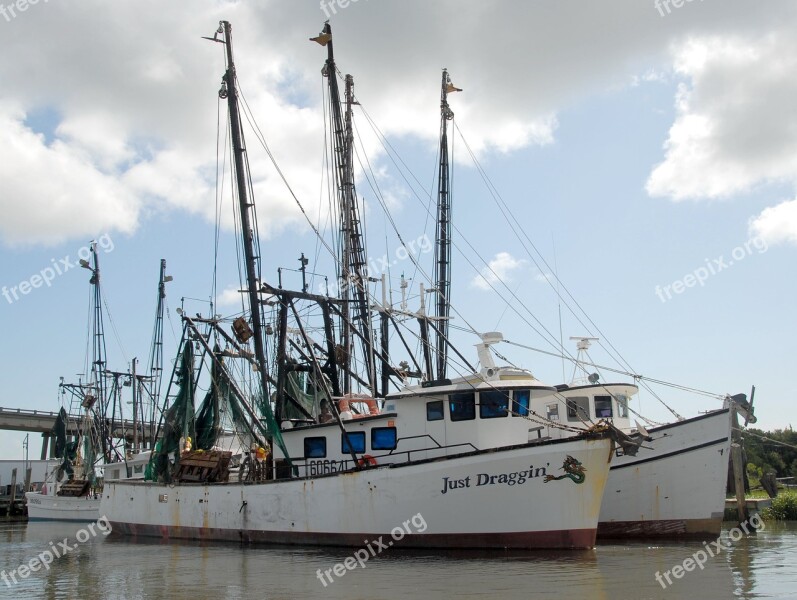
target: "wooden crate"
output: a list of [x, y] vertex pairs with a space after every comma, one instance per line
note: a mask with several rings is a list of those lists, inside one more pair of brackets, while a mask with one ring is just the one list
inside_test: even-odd
[[180, 457], [179, 467], [175, 479], [179, 482], [227, 482], [229, 477], [229, 465], [233, 453], [229, 451], [213, 451], [209, 452], [197, 451], [192, 451]]
[[85, 496], [90, 492], [91, 486], [90, 481], [81, 479], [72, 479], [62, 484], [56, 495], [66, 497], [80, 497]]

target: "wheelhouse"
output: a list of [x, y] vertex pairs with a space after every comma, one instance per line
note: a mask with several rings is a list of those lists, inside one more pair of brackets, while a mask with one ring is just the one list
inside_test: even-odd
[[[283, 424], [282, 434], [289, 455], [300, 476], [315, 476], [354, 468], [355, 461], [362, 466], [402, 463], [463, 453], [490, 448], [527, 443], [542, 438], [531, 414], [531, 404], [553, 399], [557, 389], [539, 382], [530, 372], [509, 368], [495, 368], [488, 374], [475, 375], [453, 381], [434, 382], [430, 385], [409, 387], [386, 398], [381, 409], [361, 398], [338, 398], [338, 409], [345, 433], [336, 420], [324, 423], [302, 422]], [[349, 409], [366, 404], [368, 411], [358, 414]], [[277, 450], [276, 459], [283, 458]]]
[[632, 432], [629, 406], [631, 398], [639, 391], [636, 385], [621, 383], [607, 383], [578, 386], [557, 386], [558, 393], [544, 401], [533, 404], [533, 410], [551, 422], [544, 427], [546, 436], [554, 439], [573, 435], [570, 431], [556, 427], [551, 423], [556, 423], [573, 428], [586, 428], [601, 420], [606, 420], [625, 432]]

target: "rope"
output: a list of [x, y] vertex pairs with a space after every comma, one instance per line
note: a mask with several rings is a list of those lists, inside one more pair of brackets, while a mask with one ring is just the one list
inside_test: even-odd
[[[519, 222], [490, 179], [479, 162], [457, 124], [455, 122], [455, 127], [467, 149], [490, 194], [510, 228], [532, 261], [539, 270], [544, 273], [536, 259], [529, 250], [514, 225]], [[529, 237], [527, 232], [523, 231], [523, 235], [547, 269], [552, 273], [558, 284], [567, 294], [585, 317], [610, 347], [613, 351], [610, 351], [599, 341], [600, 345], [620, 364], [624, 364], [629, 370], [634, 371], [631, 366], [608, 339], [601, 329], [597, 326], [559, 278], [556, 270], [551, 267]], [[679, 420], [684, 419], [648, 386], [643, 384], [649, 392], [671, 412]], [[579, 323], [589, 331], [589, 327], [585, 324], [568, 303], [565, 299], [564, 303]], [[545, 277], [546, 281], [556, 294], [560, 301], [564, 300], [558, 288], [552, 284], [549, 278]], [[565, 351], [559, 339], [559, 346]], [[616, 357], [611, 354], [616, 352]], [[507, 216], [507, 212], [512, 218]]]
[[[670, 382], [640, 375], [636, 373], [588, 362], [583, 362], [580, 364], [626, 376], [632, 377], [636, 380], [642, 380], [676, 389], [723, 400], [726, 394], [719, 394]], [[575, 361], [572, 357], [561, 355], [515, 342], [506, 339], [502, 342], [515, 346], [554, 357]]]
[[784, 442], [773, 439], [760, 434], [755, 433], [749, 430], [741, 429], [743, 428], [733, 427], [734, 430], [742, 432], [743, 437], [748, 435], [759, 438], [768, 442], [778, 445], [786, 447], [797, 450], [797, 446]]

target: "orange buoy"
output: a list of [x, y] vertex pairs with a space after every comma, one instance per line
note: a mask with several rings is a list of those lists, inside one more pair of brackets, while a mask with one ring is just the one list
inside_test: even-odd
[[357, 463], [359, 467], [370, 466], [375, 466], [378, 464], [376, 459], [372, 456], [368, 454], [364, 454], [360, 459], [359, 458]]

